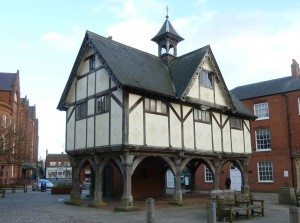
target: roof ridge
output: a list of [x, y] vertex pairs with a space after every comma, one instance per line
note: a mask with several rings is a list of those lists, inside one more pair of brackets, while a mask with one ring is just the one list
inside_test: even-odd
[[120, 45], [126, 48], [130, 48], [130, 49], [144, 53], [149, 55], [158, 59], [160, 59], [159, 57], [155, 56], [155, 55], [142, 50], [136, 48], [131, 46], [126, 45], [120, 42], [116, 41], [112, 39], [109, 39], [105, 37], [95, 33], [88, 30], [86, 32], [101, 38], [107, 41], [111, 41], [115, 42], [115, 43]]

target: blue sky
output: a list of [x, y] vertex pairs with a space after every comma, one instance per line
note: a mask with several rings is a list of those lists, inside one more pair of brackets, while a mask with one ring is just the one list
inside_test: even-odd
[[45, 158], [45, 151], [48, 147], [49, 153], [59, 153], [64, 151], [65, 129], [65, 113], [55, 110], [73, 65], [86, 30], [91, 31], [103, 36], [112, 36], [114, 40], [150, 53], [157, 55], [157, 45], [150, 40], [160, 29], [165, 19], [167, 5], [169, 9], [169, 19], [177, 31], [185, 40], [178, 45], [178, 54], [181, 55], [209, 44], [213, 52], [228, 88], [231, 89], [237, 86], [291, 75], [290, 66], [293, 58], [300, 62], [300, 1], [296, 0], [279, 1], [275, 0], [224, 0], [220, 1], [212, 0], [153, 0], [149, 1], [139, 0], [92, 0], [88, 1], [64, 0], [39, 1], [35, 0], [10, 0], [1, 3], [0, 12], [0, 61], [0, 72], [20, 72], [21, 97], [28, 97], [31, 105], [37, 105], [37, 117], [40, 123], [39, 134], [40, 138], [39, 155]]

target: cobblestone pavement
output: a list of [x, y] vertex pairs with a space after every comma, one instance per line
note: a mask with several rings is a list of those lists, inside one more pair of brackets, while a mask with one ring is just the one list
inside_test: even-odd
[[[30, 223], [34, 222], [45, 223], [116, 223], [136, 223], [145, 222], [146, 216], [145, 211], [145, 207], [141, 207], [141, 211], [129, 212], [114, 212], [109, 204], [105, 209], [93, 208], [83, 206], [79, 207], [64, 204], [64, 201], [69, 200], [69, 195], [51, 195], [50, 191], [44, 192], [36, 192], [28, 191], [28, 194], [18, 191], [15, 195], [7, 191], [5, 198], [0, 198], [0, 223]], [[207, 212], [206, 205], [202, 202], [199, 204], [190, 204], [180, 207], [173, 207], [163, 206], [157, 200], [156, 204], [155, 217], [156, 223], [180, 223], [184, 222], [191, 223], [207, 223]], [[265, 217], [253, 216], [248, 220], [242, 217], [233, 222], [240, 222], [251, 223], [249, 222], [262, 223], [268, 222], [273, 223], [282, 223], [289, 222], [289, 205], [278, 204], [278, 198], [277, 194], [269, 193], [255, 193], [256, 199], [265, 199]], [[134, 202], [141, 206], [145, 202]], [[83, 196], [86, 195], [87, 191], [84, 191]]]

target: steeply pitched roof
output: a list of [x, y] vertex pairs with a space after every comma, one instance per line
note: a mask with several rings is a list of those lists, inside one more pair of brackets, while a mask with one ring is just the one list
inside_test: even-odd
[[171, 34], [172, 35], [179, 41], [185, 40], [176, 32], [176, 31], [173, 27], [168, 19], [168, 17], [166, 17], [166, 19], [163, 25], [159, 31], [151, 40], [156, 42], [158, 40], [163, 36], [167, 34]]
[[0, 72], [0, 91], [12, 91], [16, 80], [17, 78], [18, 73], [8, 73]]
[[209, 49], [209, 45], [199, 49], [179, 57], [175, 58], [172, 64], [171, 70], [172, 78], [175, 88], [176, 94], [177, 97], [181, 97], [195, 72], [201, 61]]
[[[83, 58], [84, 51], [87, 45], [90, 45], [99, 59], [103, 61], [110, 76], [114, 80], [118, 86], [127, 88], [136, 89], [146, 92], [150, 92], [157, 95], [175, 99], [181, 98], [185, 93], [198, 66], [208, 53], [213, 60], [215, 60], [209, 45], [179, 57], [175, 57], [171, 63], [170, 68], [165, 64], [161, 58], [145, 52], [141, 51], [88, 31], [87, 31], [79, 52], [73, 67], [66, 86], [57, 108], [64, 111], [64, 102], [78, 69], [80, 62]], [[243, 105], [235, 105], [239, 102], [232, 100], [216, 62], [215, 65], [219, 80], [223, 83], [226, 96], [229, 100], [233, 107], [233, 110], [238, 109], [239, 114], [249, 115], [248, 112], [242, 109]]]
[[241, 100], [266, 96], [285, 93], [287, 92], [298, 91], [300, 90], [300, 76], [296, 77], [298, 78], [294, 78], [291, 76], [287, 76], [289, 77], [285, 77], [266, 81], [256, 83], [237, 87], [231, 90], [231, 92], [235, 95]]

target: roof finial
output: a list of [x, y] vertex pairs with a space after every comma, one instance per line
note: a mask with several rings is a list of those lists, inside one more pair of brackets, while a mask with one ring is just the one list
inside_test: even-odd
[[170, 18], [169, 17], [168, 14], [169, 8], [168, 10], [168, 6], [166, 6], [167, 16], [166, 14], [166, 19]]

